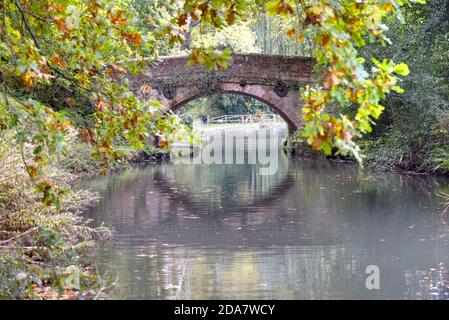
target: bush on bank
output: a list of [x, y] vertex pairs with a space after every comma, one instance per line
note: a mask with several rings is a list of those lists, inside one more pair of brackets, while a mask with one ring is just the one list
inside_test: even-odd
[[0, 165], [2, 172], [0, 179], [0, 298], [6, 299], [81, 298], [92, 298], [106, 284], [86, 257], [96, 240], [110, 236], [110, 231], [104, 228], [92, 228], [88, 225], [89, 221], [80, 215], [83, 210], [98, 201], [98, 195], [88, 190], [77, 190], [73, 188], [79, 176], [78, 166], [72, 165], [91, 161], [85, 158], [88, 153], [74, 152], [79, 146], [73, 148], [65, 168], [56, 164], [48, 164], [45, 169], [46, 176], [51, 182], [65, 185], [65, 192], [60, 201], [58, 210], [54, 205], [47, 206], [41, 202], [41, 195], [35, 192], [35, 188], [22, 163], [18, 146], [14, 144], [13, 133], [7, 130], [0, 132]]
[[[358, 142], [360, 146], [364, 157], [363, 164], [372, 168], [387, 171], [392, 171], [412, 173], [421, 173], [441, 175], [445, 175], [449, 174], [449, 144], [447, 144], [445, 135], [436, 134], [425, 139], [420, 143], [412, 144], [394, 129], [386, 130], [380, 137], [371, 137]], [[320, 157], [325, 158], [324, 154], [315, 152], [300, 134], [300, 132], [296, 132], [287, 138], [283, 146], [285, 151], [299, 157]], [[345, 160], [349, 159], [345, 156]]]

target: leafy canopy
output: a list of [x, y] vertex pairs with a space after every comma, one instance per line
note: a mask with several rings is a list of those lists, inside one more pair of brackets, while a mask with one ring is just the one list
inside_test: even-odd
[[[152, 33], [139, 30], [135, 18], [136, 14], [126, 0], [0, 0], [0, 86], [4, 100], [12, 119], [11, 124], [17, 132], [17, 140], [21, 146], [25, 168], [44, 195], [44, 202], [53, 203], [62, 190], [41, 173], [43, 165], [55, 155], [62, 155], [66, 153], [65, 138], [69, 131], [77, 130], [80, 138], [94, 146], [96, 151], [93, 156], [103, 159], [105, 173], [109, 163], [119, 160], [121, 155], [114, 144], [118, 140], [126, 140], [133, 148], [142, 148], [150, 134], [163, 136], [173, 131], [180, 123], [170, 115], [164, 115], [160, 104], [154, 100], [140, 99], [129, 89], [127, 75], [139, 72], [145, 65], [143, 58], [151, 60], [157, 56], [157, 43]], [[56, 111], [65, 108], [75, 108], [86, 105], [93, 110], [95, 122], [92, 127], [74, 128], [63, 112]], [[26, 146], [32, 145], [30, 159]], [[58, 98], [48, 99], [57, 92]]]

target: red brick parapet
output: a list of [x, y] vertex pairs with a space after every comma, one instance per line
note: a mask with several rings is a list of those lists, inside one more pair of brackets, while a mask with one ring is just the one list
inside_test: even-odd
[[163, 57], [157, 61], [151, 63], [143, 74], [130, 78], [132, 88], [137, 92], [142, 85], [147, 84], [152, 88], [151, 96], [157, 98], [167, 109], [174, 110], [188, 102], [204, 95], [218, 93], [229, 93], [246, 95], [265, 103], [277, 111], [287, 122], [292, 131], [302, 126], [300, 115], [301, 103], [298, 89], [312, 82], [312, 69], [314, 62], [312, 58], [293, 57], [259, 54], [235, 54], [227, 69], [220, 73], [206, 71], [202, 65], [187, 66], [188, 56], [177, 56]]

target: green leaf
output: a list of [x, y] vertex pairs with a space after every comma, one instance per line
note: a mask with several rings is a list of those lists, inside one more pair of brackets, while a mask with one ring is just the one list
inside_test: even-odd
[[406, 91], [404, 89], [398, 86], [395, 86], [391, 89], [398, 93], [402, 94]]
[[408, 64], [402, 63], [397, 65], [396, 65], [394, 69], [394, 72], [399, 75], [403, 76], [407, 76], [408, 75], [410, 71], [407, 65]]

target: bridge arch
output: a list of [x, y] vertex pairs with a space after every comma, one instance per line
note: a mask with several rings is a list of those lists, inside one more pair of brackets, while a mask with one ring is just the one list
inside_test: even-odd
[[[281, 116], [287, 124], [290, 132], [296, 130], [300, 125], [299, 121], [291, 120], [296, 118], [300, 121], [300, 115], [292, 112], [291, 108], [285, 104], [284, 100], [279, 99], [274, 93], [268, 92], [259, 86], [252, 86], [247, 89], [230, 84], [224, 84], [213, 94], [232, 94], [248, 96], [269, 106]], [[170, 104], [170, 110], [175, 111], [189, 102], [205, 96], [206, 94], [199, 92], [187, 92], [171, 103]]]
[[311, 72], [314, 61], [310, 58], [292, 57], [258, 54], [235, 54], [227, 69], [221, 73], [207, 71], [200, 65], [188, 66], [188, 56], [177, 56], [165, 57], [154, 63], [150, 64], [143, 74], [130, 78], [132, 88], [137, 92], [144, 85], [148, 85], [152, 88], [150, 96], [158, 99], [164, 106], [166, 110], [176, 110], [188, 102], [204, 96], [222, 93], [242, 95], [251, 97], [266, 104], [279, 113], [282, 118], [287, 122], [290, 132], [302, 127], [301, 118], [301, 102], [298, 89], [312, 82]]

